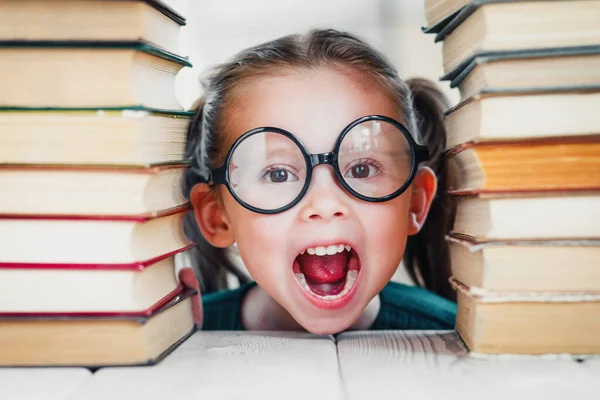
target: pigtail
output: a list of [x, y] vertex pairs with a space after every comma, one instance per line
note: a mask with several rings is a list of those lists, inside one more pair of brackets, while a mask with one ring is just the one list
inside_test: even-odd
[[454, 299], [455, 295], [448, 281], [451, 272], [449, 254], [445, 238], [453, 223], [454, 209], [447, 191], [448, 182], [446, 157], [444, 152], [446, 144], [446, 131], [444, 123], [444, 113], [449, 107], [449, 103], [446, 98], [432, 82], [421, 78], [406, 80], [412, 95], [412, 102], [420, 138], [428, 146], [430, 153], [430, 160], [428, 164], [436, 174], [438, 181], [437, 191], [432, 203], [427, 220], [418, 234], [408, 237], [404, 258], [405, 265], [412, 279], [426, 288], [447, 298]]
[[[228, 288], [228, 282], [227, 278], [228, 272], [234, 275], [241, 284], [247, 283], [248, 279], [229, 258], [227, 249], [214, 247], [204, 238], [199, 229], [193, 212], [189, 211], [184, 218], [184, 231], [187, 237], [197, 245], [188, 251], [189, 260], [199, 282], [202, 294], [208, 293]], [[183, 191], [185, 198], [189, 200], [192, 188], [198, 183], [202, 183], [205, 167], [200, 159], [200, 150], [203, 132], [202, 126], [203, 120], [204, 99], [200, 99], [194, 106], [195, 113], [188, 126], [186, 145], [186, 155], [190, 161], [190, 165], [184, 176]]]

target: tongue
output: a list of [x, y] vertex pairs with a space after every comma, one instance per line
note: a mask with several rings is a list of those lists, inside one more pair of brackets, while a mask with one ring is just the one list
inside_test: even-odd
[[301, 271], [307, 279], [316, 283], [329, 283], [338, 282], [344, 278], [347, 272], [350, 253], [346, 251], [334, 255], [318, 256], [305, 253], [297, 258]]

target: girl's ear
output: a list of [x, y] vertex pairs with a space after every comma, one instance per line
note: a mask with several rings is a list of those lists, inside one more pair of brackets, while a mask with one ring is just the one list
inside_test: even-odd
[[220, 203], [209, 186], [207, 184], [201, 183], [194, 186], [191, 191], [190, 200], [194, 210], [194, 214], [199, 228], [205, 239], [214, 247], [224, 248], [233, 245], [235, 240], [231, 225], [227, 216]]
[[408, 234], [413, 235], [418, 233], [424, 224], [437, 189], [437, 178], [431, 168], [427, 167], [420, 167], [417, 172], [414, 180], [412, 184], [412, 193], [410, 201], [409, 216], [409, 225]]

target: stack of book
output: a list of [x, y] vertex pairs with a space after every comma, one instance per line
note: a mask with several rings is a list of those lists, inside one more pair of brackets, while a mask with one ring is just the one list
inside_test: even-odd
[[0, 193], [0, 366], [64, 365], [96, 366], [156, 363], [194, 330], [189, 291], [179, 284], [174, 269], [174, 255], [191, 247], [182, 230], [182, 218], [188, 207], [180, 191], [185, 165], [184, 145], [189, 113], [183, 112], [175, 97], [174, 79], [179, 70], [190, 63], [176, 54], [179, 30], [186, 20], [160, 1], [61, 0], [0, 1]]
[[[453, 230], [448, 237], [453, 271], [452, 283], [457, 291], [458, 305], [457, 330], [471, 351], [483, 353], [508, 353], [531, 354], [556, 353], [586, 354], [600, 352], [600, 191], [600, 31], [600, 1], [473, 1], [465, 5], [458, 1], [430, 0], [429, 5], [444, 3], [450, 15], [437, 17], [441, 22], [429, 31], [437, 31], [437, 40], [443, 41], [444, 79], [460, 89], [462, 100], [446, 115], [448, 156], [451, 175], [451, 189], [457, 209]], [[447, 3], [465, 7], [457, 11]]]

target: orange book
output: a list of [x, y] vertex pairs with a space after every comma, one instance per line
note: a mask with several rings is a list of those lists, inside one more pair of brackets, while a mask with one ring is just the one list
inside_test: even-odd
[[586, 138], [525, 141], [468, 143], [459, 145], [450, 151], [449, 158], [452, 191], [457, 192], [477, 191], [482, 192], [507, 191], [524, 191], [590, 189], [600, 188], [600, 135]]

